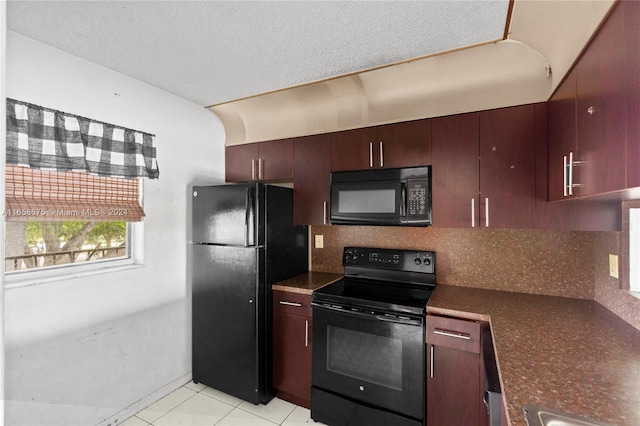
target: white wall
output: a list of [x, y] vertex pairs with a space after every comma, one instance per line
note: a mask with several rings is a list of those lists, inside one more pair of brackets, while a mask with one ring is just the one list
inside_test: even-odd
[[222, 182], [224, 178], [224, 130], [218, 118], [208, 110], [158, 89], [78, 58], [10, 31], [7, 36], [6, 96], [28, 102], [155, 134], [160, 180], [144, 180], [144, 267], [7, 289], [5, 294], [6, 356], [6, 424], [70, 425], [115, 424], [150, 402], [189, 380], [191, 375], [190, 322], [190, 294], [187, 263], [187, 248], [190, 207], [189, 187], [193, 184]]

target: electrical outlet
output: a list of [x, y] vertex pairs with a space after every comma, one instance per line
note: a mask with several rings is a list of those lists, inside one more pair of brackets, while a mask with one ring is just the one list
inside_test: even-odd
[[315, 248], [318, 249], [322, 249], [323, 247], [323, 235], [315, 235]]
[[609, 254], [609, 270], [610, 276], [615, 278], [619, 278], [618, 269], [618, 256], [613, 254]]

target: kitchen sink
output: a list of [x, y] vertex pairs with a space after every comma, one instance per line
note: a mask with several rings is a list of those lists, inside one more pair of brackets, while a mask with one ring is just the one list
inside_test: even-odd
[[564, 413], [551, 409], [534, 405], [526, 405], [524, 409], [526, 419], [529, 426], [606, 426], [604, 423]]

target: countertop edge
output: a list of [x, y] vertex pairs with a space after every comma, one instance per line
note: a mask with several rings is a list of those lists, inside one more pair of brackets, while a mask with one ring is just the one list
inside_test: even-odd
[[343, 275], [330, 273], [310, 271], [279, 282], [272, 285], [272, 290], [279, 291], [310, 295], [316, 290], [325, 286], [333, 283], [343, 278]]

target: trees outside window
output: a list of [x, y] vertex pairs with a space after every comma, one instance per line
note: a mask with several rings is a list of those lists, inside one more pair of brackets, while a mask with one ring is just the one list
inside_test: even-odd
[[127, 257], [127, 222], [97, 221], [7, 221], [6, 225], [5, 244], [5, 268], [7, 272], [62, 265], [118, 258]]

